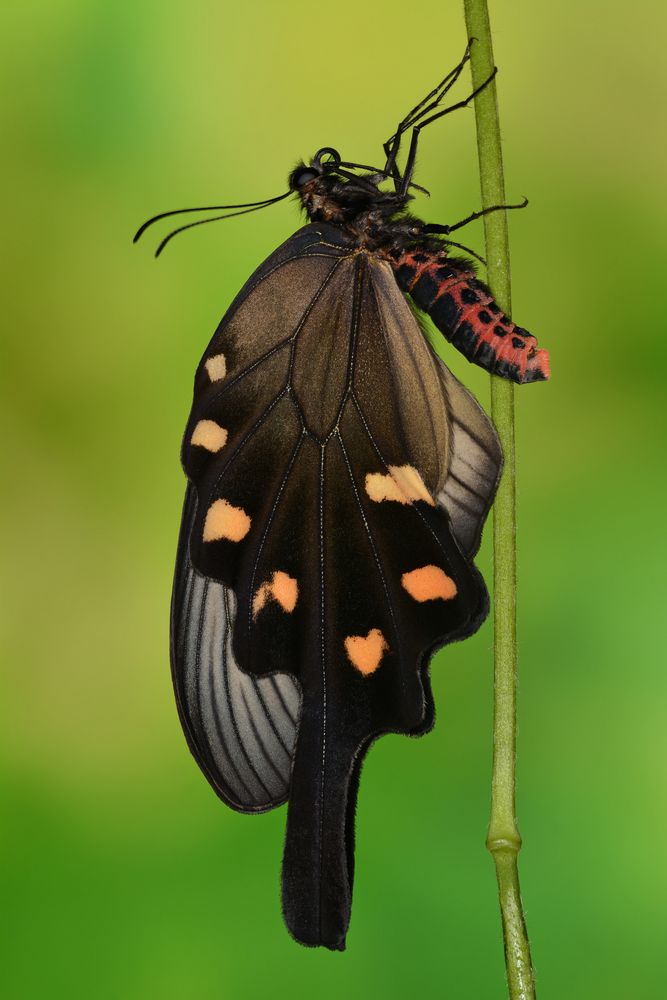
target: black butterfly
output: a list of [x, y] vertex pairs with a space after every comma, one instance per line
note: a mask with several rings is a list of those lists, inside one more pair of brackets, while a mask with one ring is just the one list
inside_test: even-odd
[[[488, 612], [487, 589], [472, 562], [503, 464], [495, 431], [479, 405], [430, 348], [403, 290], [431, 310], [450, 340], [481, 311], [510, 326], [466, 261], [448, 257], [445, 236], [456, 227], [431, 227], [405, 214], [419, 128], [456, 107], [435, 110], [467, 62], [465, 58], [403, 121], [386, 144], [383, 170], [344, 161], [329, 147], [292, 171], [288, 193], [297, 193], [311, 221], [266, 259], [236, 297], [210, 342], [195, 376], [194, 401], [183, 444], [183, 463], [188, 479], [172, 604], [172, 668], [180, 717], [191, 750], [218, 796], [238, 811], [259, 812], [289, 801], [283, 871], [283, 912], [290, 932], [302, 943], [343, 950], [351, 906], [355, 802], [362, 760], [372, 741], [387, 731], [416, 735], [430, 729], [435, 714], [426, 667], [436, 648], [474, 633]], [[414, 133], [405, 171], [395, 165], [402, 136], [411, 127]], [[528, 358], [523, 374], [542, 357], [523, 330]], [[253, 211], [279, 199], [231, 208]]]

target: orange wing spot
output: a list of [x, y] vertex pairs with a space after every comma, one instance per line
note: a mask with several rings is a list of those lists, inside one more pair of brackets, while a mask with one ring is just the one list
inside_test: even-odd
[[298, 586], [297, 581], [286, 573], [281, 571], [276, 571], [273, 575], [273, 585], [272, 589], [274, 598], [287, 613], [292, 613], [296, 605], [298, 597]]
[[436, 504], [428, 491], [419, 472], [412, 465], [399, 466], [388, 466], [389, 474], [373, 473], [367, 474], [365, 481], [365, 488], [368, 495], [373, 502], [381, 502], [387, 500], [407, 504], [411, 503], [416, 500], [421, 500], [433, 506]]
[[214, 454], [223, 448], [227, 441], [228, 432], [214, 421], [205, 419], [198, 422], [194, 429], [191, 439], [191, 445], [203, 447]]
[[224, 379], [226, 372], [226, 359], [223, 353], [210, 357], [205, 362], [205, 367], [211, 381], [214, 382]]
[[298, 582], [288, 574], [282, 571], [274, 571], [271, 581], [263, 583], [256, 591], [253, 600], [253, 617], [255, 618], [269, 600], [275, 600], [286, 613], [293, 613], [298, 597]]
[[207, 542], [225, 539], [235, 542], [241, 541], [247, 534], [251, 526], [251, 518], [243, 509], [232, 505], [226, 499], [217, 499], [209, 508], [206, 515], [203, 532], [203, 540]]
[[346, 653], [352, 665], [364, 675], [372, 674], [379, 666], [384, 654], [389, 648], [382, 632], [375, 627], [369, 631], [366, 637], [360, 636], [348, 636], [344, 641]]
[[449, 600], [453, 599], [457, 593], [457, 587], [455, 581], [440, 568], [434, 565], [428, 565], [403, 574], [401, 580], [403, 587], [416, 601], [423, 602], [436, 599]]

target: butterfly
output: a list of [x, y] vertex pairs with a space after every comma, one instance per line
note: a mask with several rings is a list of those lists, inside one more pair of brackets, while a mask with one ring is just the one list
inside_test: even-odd
[[[180, 718], [190, 749], [214, 790], [232, 809], [257, 813], [289, 802], [282, 879], [283, 915], [290, 933], [303, 944], [343, 950], [350, 917], [354, 861], [354, 813], [362, 761], [372, 742], [384, 733], [422, 734], [435, 720], [427, 667], [435, 649], [475, 633], [488, 612], [488, 593], [473, 560], [501, 472], [502, 453], [494, 428], [477, 402], [434, 352], [420, 327], [417, 308], [473, 363], [520, 383], [549, 378], [548, 353], [501, 311], [467, 259], [451, 256], [450, 233], [485, 213], [477, 212], [453, 227], [427, 224], [407, 212], [420, 129], [475, 97], [443, 109], [441, 103], [469, 58], [469, 46], [458, 66], [407, 115], [384, 145], [383, 169], [344, 160], [328, 146], [291, 171], [287, 193], [261, 202], [219, 207], [233, 212], [181, 226], [160, 243], [158, 254], [177, 232], [216, 219], [258, 210], [295, 194], [309, 221], [276, 250], [249, 279], [226, 312], [195, 373], [193, 405], [183, 440], [182, 461], [188, 481], [180, 533], [171, 614], [172, 674]], [[402, 138], [410, 129], [412, 138], [404, 170], [396, 165]]]

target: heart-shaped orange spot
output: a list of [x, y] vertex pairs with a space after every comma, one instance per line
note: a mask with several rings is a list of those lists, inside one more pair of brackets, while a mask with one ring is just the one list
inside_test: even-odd
[[372, 628], [365, 637], [361, 636], [347, 636], [344, 643], [347, 655], [352, 665], [364, 675], [372, 674], [379, 666], [383, 656], [389, 647], [381, 631], [376, 628]]

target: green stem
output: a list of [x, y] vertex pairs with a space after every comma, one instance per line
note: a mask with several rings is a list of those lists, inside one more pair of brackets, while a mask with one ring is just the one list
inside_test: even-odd
[[[494, 859], [500, 903], [509, 994], [511, 1000], [533, 1000], [535, 992], [529, 944], [519, 887], [518, 858], [521, 842], [515, 816], [516, 720], [516, 532], [514, 390], [512, 382], [491, 376], [491, 412], [504, 452], [504, 469], [494, 505], [494, 712], [492, 801], [487, 846]], [[483, 207], [506, 203], [495, 79], [475, 98], [475, 108], [482, 203]], [[507, 217], [505, 212], [497, 212], [484, 217], [488, 283], [497, 302], [509, 314], [511, 306], [511, 293]], [[491, 75], [494, 64], [487, 0], [463, 0], [468, 37], [475, 39], [471, 51], [472, 84], [476, 89]]]

